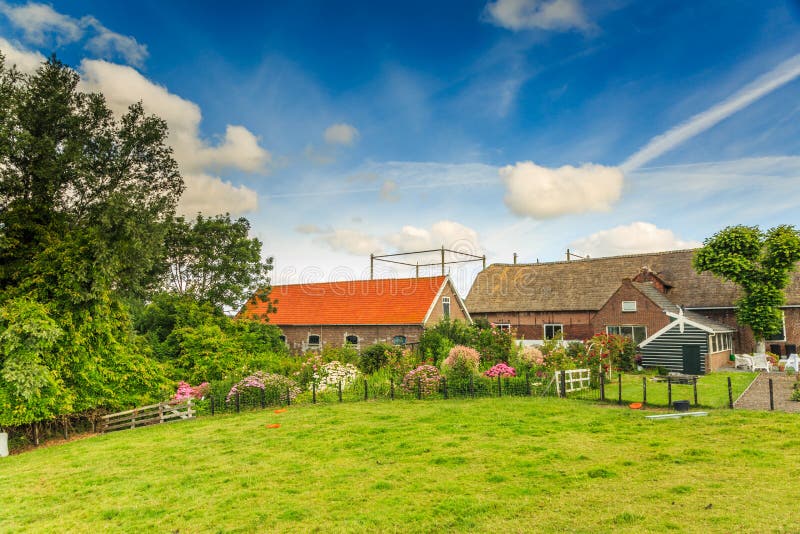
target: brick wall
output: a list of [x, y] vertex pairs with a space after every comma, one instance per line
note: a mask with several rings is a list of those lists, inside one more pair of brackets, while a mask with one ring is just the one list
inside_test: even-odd
[[[621, 286], [601, 309], [594, 316], [591, 322], [595, 332], [605, 332], [606, 326], [625, 325], [646, 325], [648, 337], [658, 331], [669, 323], [669, 318], [663, 310], [633, 286], [630, 280], [623, 280]], [[637, 303], [635, 312], [622, 312], [622, 301], [633, 301]]]
[[563, 325], [564, 338], [570, 340], [582, 340], [590, 337], [594, 334], [591, 324], [591, 312], [585, 311], [578, 311], [574, 312], [505, 312], [475, 313], [472, 319], [483, 318], [494, 324], [510, 324], [519, 339], [542, 340], [544, 335], [544, 324], [559, 324]]
[[351, 335], [357, 336], [359, 340], [359, 346], [363, 348], [378, 342], [384, 342], [391, 343], [394, 337], [400, 335], [406, 336], [408, 344], [418, 342], [422, 331], [421, 325], [309, 325], [305, 326], [283, 325], [278, 325], [286, 339], [287, 344], [292, 352], [302, 352], [309, 335], [319, 335], [323, 346], [327, 345], [339, 347], [344, 345], [346, 336]]
[[442, 299], [447, 296], [450, 300], [450, 318], [454, 320], [466, 321], [466, 315], [458, 303], [458, 299], [452, 285], [448, 282], [445, 286], [441, 296], [433, 307], [428, 321], [425, 325], [431, 325], [440, 321], [443, 317], [443, 304]]
[[[753, 333], [749, 327], [739, 325], [736, 319], [735, 310], [731, 309], [716, 309], [712, 310], [693, 310], [694, 312], [720, 323], [735, 329], [734, 338], [734, 353], [751, 353], [755, 352], [756, 343]], [[800, 309], [796, 308], [786, 308], [784, 310], [786, 333], [786, 342], [766, 341], [766, 349], [770, 349], [770, 344], [778, 344], [781, 348], [782, 355], [786, 354], [785, 344], [792, 344], [800, 347]]]
[[731, 351], [729, 350], [706, 355], [706, 373], [724, 368], [733, 366], [733, 362], [730, 361], [730, 357]]

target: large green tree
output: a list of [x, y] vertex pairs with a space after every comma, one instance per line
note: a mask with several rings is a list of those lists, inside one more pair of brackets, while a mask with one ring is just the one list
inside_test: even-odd
[[762, 351], [764, 338], [782, 331], [782, 313], [780, 308], [785, 302], [784, 290], [790, 282], [790, 277], [800, 259], [800, 233], [791, 225], [781, 225], [764, 232], [756, 226], [739, 226], [727, 227], [704, 241], [704, 246], [694, 255], [694, 267], [699, 272], [709, 272], [740, 285], [744, 294], [736, 303], [737, 318], [740, 323], [750, 326]]
[[114, 117], [102, 95], [79, 92], [77, 73], [54, 58], [43, 64], [34, 75], [24, 75], [6, 67], [0, 55], [0, 303], [3, 319], [0, 325], [0, 400], [16, 399], [17, 424], [100, 407], [112, 408], [137, 402], [164, 382], [159, 365], [147, 357], [147, 346], [136, 337], [123, 299], [145, 295], [160, 283], [164, 238], [184, 185], [171, 150], [166, 144], [167, 127], [162, 119], [146, 115], [141, 105], [132, 105], [124, 116]]
[[261, 298], [265, 298], [269, 289], [269, 273], [272, 268], [272, 258], [261, 259], [262, 245], [260, 240], [249, 236], [250, 224], [246, 218], [231, 219], [229, 214], [208, 217], [198, 214], [192, 221], [179, 216], [172, 220], [166, 238], [166, 262], [165, 289], [174, 294], [191, 296], [200, 302], [208, 302], [220, 308], [238, 309], [243, 302], [259, 291]]

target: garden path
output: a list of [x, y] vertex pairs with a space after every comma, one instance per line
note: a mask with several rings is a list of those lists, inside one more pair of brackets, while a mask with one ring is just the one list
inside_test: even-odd
[[734, 402], [734, 408], [738, 409], [761, 410], [769, 410], [769, 379], [773, 379], [773, 394], [775, 410], [800, 413], [800, 402], [791, 400], [791, 394], [798, 377], [787, 375], [783, 373], [766, 373], [762, 372], [756, 378], [748, 389]]

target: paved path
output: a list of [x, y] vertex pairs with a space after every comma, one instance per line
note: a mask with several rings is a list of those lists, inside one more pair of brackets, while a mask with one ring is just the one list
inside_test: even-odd
[[773, 379], [773, 394], [775, 410], [800, 413], [800, 401], [794, 401], [790, 400], [794, 384], [797, 383], [797, 376], [790, 376], [783, 373], [770, 373], [760, 372], [747, 391], [736, 400], [734, 404], [735, 409], [769, 410], [769, 379]]

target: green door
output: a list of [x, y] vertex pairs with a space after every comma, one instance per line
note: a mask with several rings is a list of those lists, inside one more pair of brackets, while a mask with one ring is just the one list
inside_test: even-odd
[[687, 374], [696, 375], [702, 374], [701, 367], [701, 362], [700, 345], [682, 345], [683, 367], [683, 373]]

